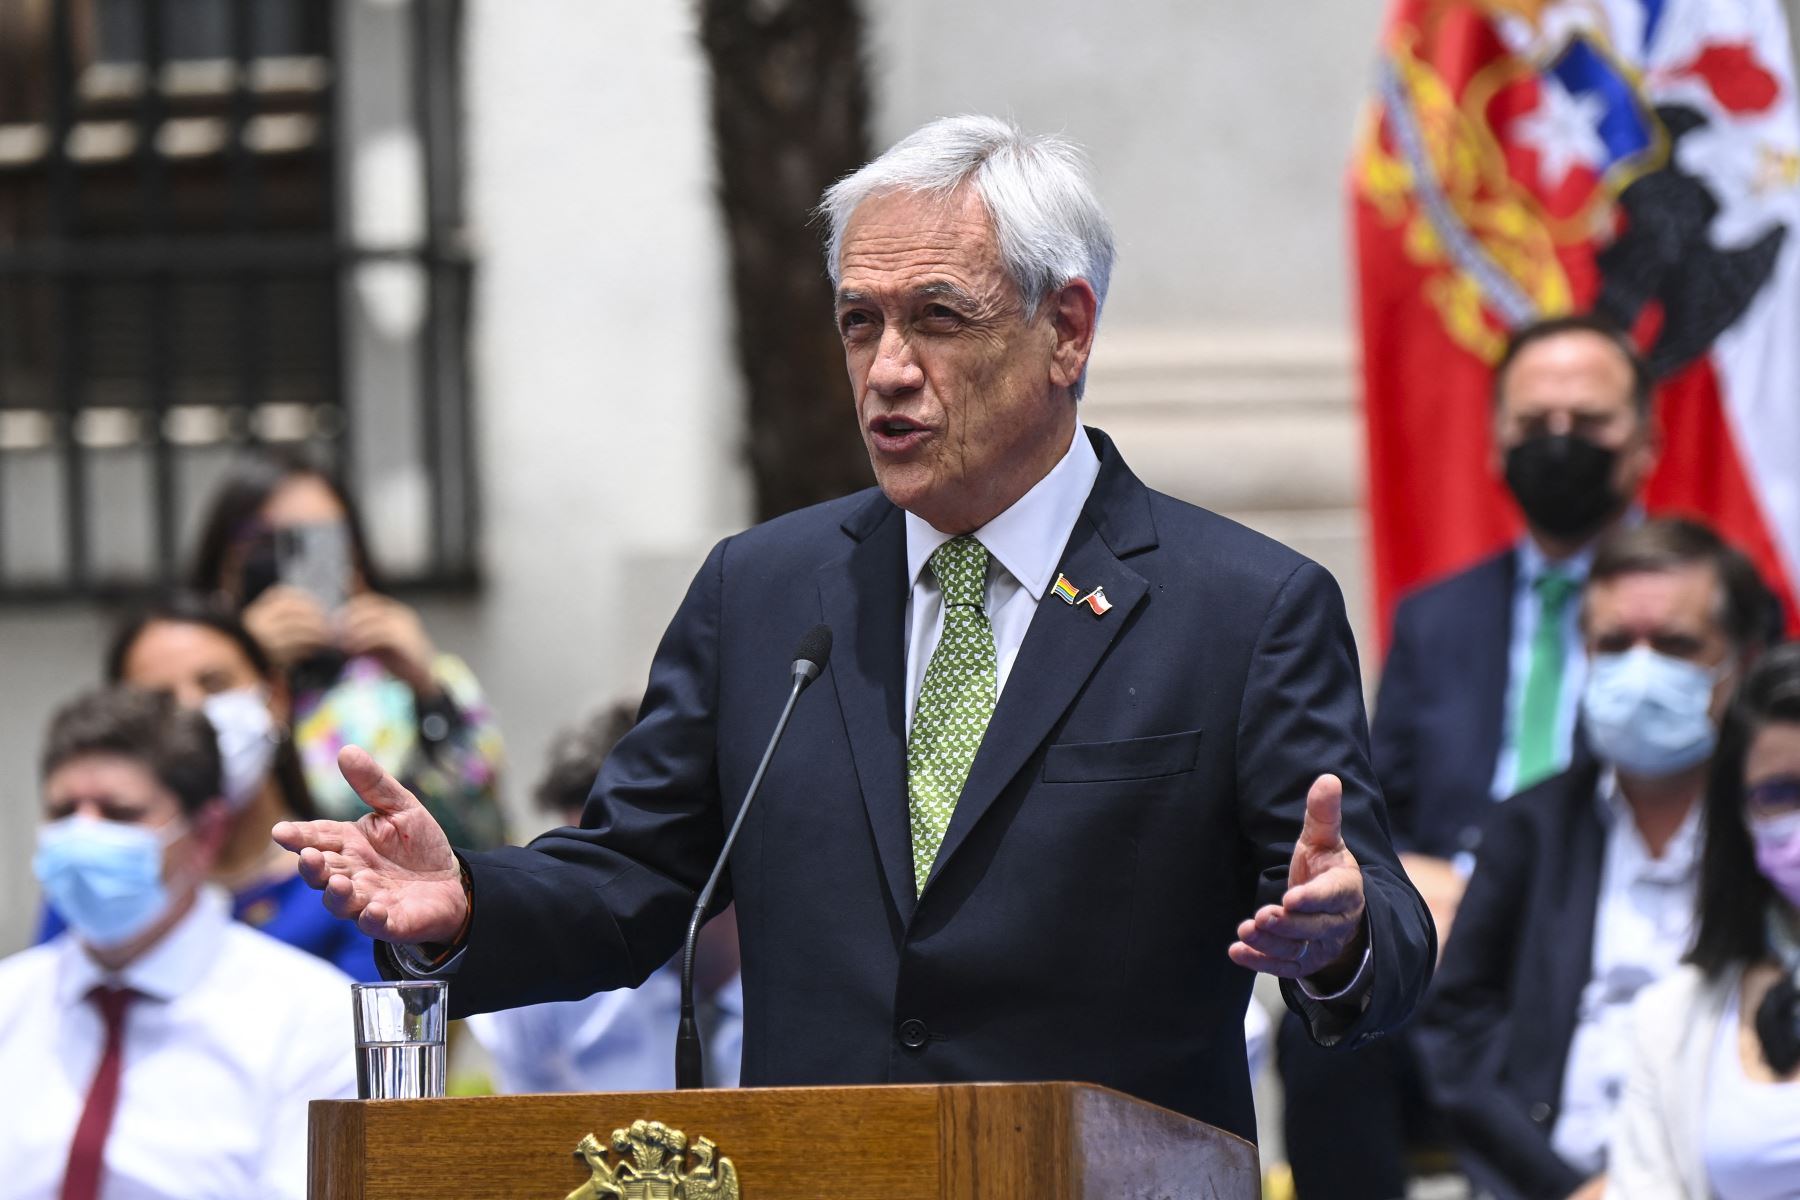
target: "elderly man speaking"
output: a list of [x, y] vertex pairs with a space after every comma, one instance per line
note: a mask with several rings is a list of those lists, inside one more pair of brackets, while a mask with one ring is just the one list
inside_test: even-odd
[[880, 488], [781, 517], [721, 542], [705, 561], [657, 650], [640, 719], [599, 772], [581, 827], [555, 831], [522, 848], [456, 853], [419, 803], [354, 747], [339, 765], [374, 811], [357, 822], [278, 825], [328, 906], [397, 948], [389, 969], [454, 975], [454, 1008], [466, 1014], [637, 984], [671, 957], [785, 700], [792, 646], [816, 622], [836, 633], [830, 665], [801, 701], [730, 858], [728, 884], [741, 923], [746, 1085], [1069, 1079], [1106, 1084], [1252, 1138], [1255, 1126], [1240, 1023], [1254, 970], [1275, 974], [1319, 1043], [1350, 1046], [1402, 1022], [1423, 993], [1436, 951], [1428, 914], [1397, 864], [1370, 764], [1356, 657], [1337, 586], [1320, 566], [1225, 519], [1146, 489], [1105, 436], [1078, 424], [1078, 402], [1114, 255], [1110, 231], [1072, 145], [981, 117], [934, 121], [827, 191], [828, 263], [855, 409]]

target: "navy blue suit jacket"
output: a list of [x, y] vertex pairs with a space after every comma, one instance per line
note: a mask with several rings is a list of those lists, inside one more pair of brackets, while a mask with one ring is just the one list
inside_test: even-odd
[[1495, 809], [1491, 791], [1503, 734], [1518, 552], [1509, 549], [1406, 596], [1396, 610], [1390, 647], [1377, 695], [1372, 733], [1374, 763], [1400, 848], [1443, 858], [1477, 847], [1481, 829]]
[[745, 999], [743, 1082], [748, 1085], [1070, 1079], [1106, 1084], [1253, 1138], [1254, 1119], [1240, 1024], [1253, 976], [1227, 959], [1237, 923], [1282, 893], [1310, 782], [1327, 770], [1344, 779], [1344, 836], [1363, 867], [1375, 971], [1367, 1009], [1333, 1029], [1332, 1013], [1315, 1015], [1315, 1030], [1348, 1046], [1404, 1021], [1424, 991], [1436, 951], [1427, 911], [1397, 866], [1368, 755], [1355, 652], [1335, 582], [1317, 565], [1248, 529], [1145, 488], [1097, 432], [1101, 471], [1058, 565], [1083, 591], [1102, 585], [1114, 607], [1103, 617], [1046, 593], [1028, 631], [922, 894], [915, 895], [907, 810], [903, 660], [908, 585], [902, 513], [876, 490], [793, 513], [723, 541], [706, 560], [657, 651], [640, 720], [603, 766], [580, 828], [551, 832], [525, 847], [466, 854], [474, 895], [472, 927], [450, 992], [458, 1014], [577, 996], [639, 982], [671, 955], [784, 701], [793, 645], [817, 621], [835, 630], [830, 666], [803, 697], [731, 858], [728, 888], [738, 907]]
[[1549, 1143], [1561, 1100], [1565, 1064], [1578, 1019], [1581, 994], [1589, 978], [1606, 834], [1595, 799], [1599, 768], [1592, 762], [1544, 781], [1496, 808], [1415, 1036], [1434, 1099], [1442, 1106], [1471, 1176], [1502, 1200], [1567, 1197], [1584, 1177], [1557, 1156]]

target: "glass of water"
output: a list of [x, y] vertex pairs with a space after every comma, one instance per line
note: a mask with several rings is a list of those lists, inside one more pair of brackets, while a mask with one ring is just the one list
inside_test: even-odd
[[442, 1097], [445, 1091], [446, 1065], [447, 987], [444, 981], [394, 981], [352, 985], [359, 1093], [361, 1099], [412, 1099]]

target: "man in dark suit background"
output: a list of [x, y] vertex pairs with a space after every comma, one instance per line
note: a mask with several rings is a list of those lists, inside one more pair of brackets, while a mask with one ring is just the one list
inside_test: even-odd
[[[1603, 319], [1576, 314], [1541, 321], [1516, 331], [1494, 372], [1494, 468], [1516, 500], [1527, 530], [1514, 545], [1401, 600], [1374, 710], [1373, 757], [1404, 865], [1431, 908], [1440, 941], [1447, 940], [1483, 828], [1499, 802], [1585, 759], [1576, 717], [1585, 666], [1575, 601], [1597, 544], [1627, 517], [1658, 457], [1648, 368], [1630, 340]], [[1431, 1133], [1433, 1124], [1407, 1038], [1352, 1059], [1319, 1055], [1291, 1020], [1280, 1031], [1278, 1059], [1289, 1102], [1284, 1111], [1286, 1141], [1301, 1197], [1393, 1197], [1404, 1189], [1406, 1143]], [[1354, 1121], [1342, 1121], [1331, 1098], [1347, 1090], [1365, 1097]], [[1366, 1190], [1344, 1184], [1346, 1178], [1367, 1180]]]
[[1773, 630], [1775, 604], [1747, 558], [1698, 523], [1668, 520], [1648, 522], [1610, 539], [1595, 557], [1583, 598], [1583, 627], [1592, 665], [1581, 702], [1596, 759], [1542, 782], [1499, 807], [1476, 853], [1477, 865], [1415, 1038], [1431, 1090], [1451, 1125], [1453, 1143], [1475, 1183], [1500, 1200], [1599, 1196], [1612, 1118], [1631, 1047], [1626, 1014], [1636, 993], [1675, 967], [1691, 944], [1698, 870], [1700, 810], [1718, 721], [1730, 696]]
[[640, 720], [600, 771], [582, 824], [517, 849], [456, 855], [415, 801], [353, 748], [339, 762], [375, 811], [357, 823], [278, 826], [329, 907], [395, 947], [396, 970], [452, 974], [459, 1013], [576, 996], [637, 982], [672, 954], [785, 696], [791, 646], [816, 621], [835, 631], [831, 664], [805, 696], [731, 858], [728, 886], [739, 916], [745, 998], [744, 1083], [760, 1085], [1071, 1078], [1110, 1085], [1253, 1138], [1241, 1021], [1254, 970], [1275, 973], [1321, 1043], [1354, 1046], [1402, 1022], [1425, 989], [1435, 950], [1427, 912], [1397, 865], [1368, 756], [1355, 653], [1335, 583], [1314, 563], [1231, 522], [1145, 489], [1102, 433], [1081, 429], [1076, 410], [1112, 260], [1112, 237], [1071, 144], [968, 116], [929, 124], [827, 193], [828, 261], [856, 409], [880, 488], [777, 519], [720, 543], [703, 566], [657, 652]]

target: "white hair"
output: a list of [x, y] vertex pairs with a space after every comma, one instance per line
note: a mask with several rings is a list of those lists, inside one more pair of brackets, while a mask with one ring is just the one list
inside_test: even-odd
[[1010, 122], [987, 116], [965, 115], [938, 119], [917, 130], [872, 161], [827, 189], [818, 210], [828, 224], [827, 269], [834, 288], [840, 282], [843, 235], [853, 212], [863, 201], [896, 191], [948, 196], [967, 181], [981, 199], [994, 229], [1004, 269], [1017, 288], [1029, 320], [1048, 296], [1075, 279], [1085, 279], [1103, 307], [1115, 253], [1111, 227], [1088, 183], [1086, 159], [1078, 146], [1060, 135], [1028, 136]]

